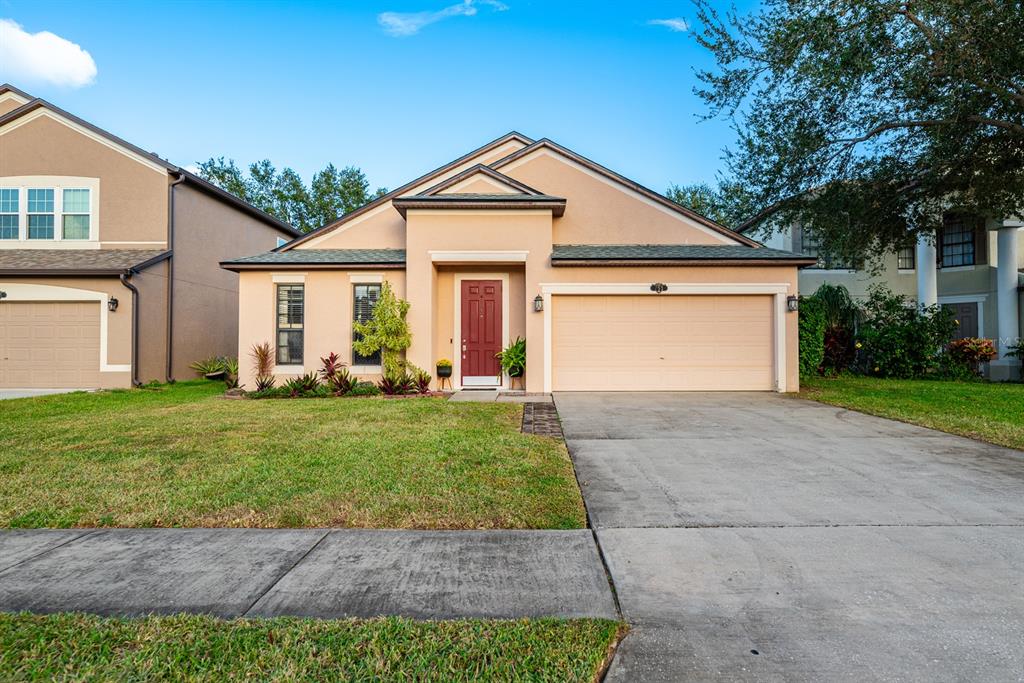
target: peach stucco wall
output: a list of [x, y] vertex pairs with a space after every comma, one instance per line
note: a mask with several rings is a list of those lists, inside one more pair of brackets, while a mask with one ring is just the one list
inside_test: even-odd
[[158, 171], [90, 138], [47, 116], [42, 116], [0, 134], [0, 185], [4, 176], [72, 176], [99, 179], [99, 238], [101, 242], [154, 242], [158, 244], [110, 245], [116, 248], [156, 249], [166, 245], [167, 229], [167, 172]]
[[[353, 278], [365, 280], [379, 277], [389, 282], [399, 297], [406, 298], [405, 275], [402, 271], [351, 271], [313, 270], [304, 272], [284, 271], [246, 271], [239, 274], [239, 328], [238, 351], [241, 381], [251, 389], [254, 385], [254, 369], [250, 353], [253, 346], [265, 342], [275, 343], [275, 276], [293, 281], [297, 278], [303, 278], [305, 286], [304, 361], [302, 372], [316, 371], [320, 366], [320, 358], [332, 352], [338, 353], [346, 363], [351, 364], [351, 349], [353, 298]], [[297, 371], [287, 370], [274, 373], [281, 379], [301, 373]]]
[[499, 169], [502, 173], [547, 194], [567, 198], [565, 214], [554, 222], [554, 242], [561, 244], [724, 244], [735, 243], [670, 209], [641, 198], [615, 183], [602, 178], [570, 161], [543, 150], [528, 155]]

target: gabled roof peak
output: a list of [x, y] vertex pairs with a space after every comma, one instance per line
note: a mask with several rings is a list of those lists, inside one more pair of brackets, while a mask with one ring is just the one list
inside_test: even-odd
[[421, 192], [416, 196], [433, 196], [438, 194], [476, 176], [484, 176], [496, 182], [509, 189], [514, 190], [513, 194], [539, 196], [543, 193], [521, 182], [499, 172], [488, 166], [481, 164], [477, 164]]

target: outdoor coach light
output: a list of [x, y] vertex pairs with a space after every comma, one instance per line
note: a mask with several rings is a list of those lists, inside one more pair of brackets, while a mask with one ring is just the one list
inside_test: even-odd
[[651, 284], [650, 288], [654, 293], [660, 294], [668, 290], [668, 285], [659, 282]]
[[108, 300], [107, 304], [109, 312], [115, 312], [118, 307], [118, 299], [113, 297]]
[[797, 312], [799, 305], [799, 300], [797, 296], [793, 295], [787, 297], [787, 305], [788, 311], [793, 312]]
[[542, 312], [544, 307], [544, 301], [542, 295], [537, 295], [533, 301], [534, 307], [535, 312]]

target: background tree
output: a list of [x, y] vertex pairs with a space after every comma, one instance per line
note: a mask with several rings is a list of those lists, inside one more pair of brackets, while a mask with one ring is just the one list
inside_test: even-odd
[[315, 174], [308, 189], [297, 172], [287, 167], [278, 171], [268, 159], [252, 163], [244, 173], [233, 160], [219, 157], [198, 164], [198, 175], [277, 218], [305, 232], [318, 228], [386, 193], [387, 189], [381, 188], [370, 194], [368, 181], [360, 169], [350, 166], [339, 170], [332, 164]]
[[739, 135], [737, 147], [727, 152], [727, 167], [737, 183], [749, 192], [756, 210], [749, 219], [771, 229], [800, 220], [836, 257], [874, 255], [912, 243], [915, 233], [939, 227], [943, 212], [953, 210], [997, 218], [1024, 212], [1024, 5], [1018, 0], [919, 0], [862, 2], [858, 0], [768, 0], [753, 16], [722, 15], [706, 0], [695, 0], [700, 26], [695, 38], [715, 56], [717, 68], [698, 73], [704, 85], [696, 91], [710, 106], [710, 115], [732, 118]]
[[685, 185], [670, 185], [666, 192], [668, 198], [702, 215], [728, 227], [735, 227], [747, 219], [756, 210], [751, 206], [750, 196], [736, 183], [724, 181], [714, 186], [704, 183], [696, 183]]

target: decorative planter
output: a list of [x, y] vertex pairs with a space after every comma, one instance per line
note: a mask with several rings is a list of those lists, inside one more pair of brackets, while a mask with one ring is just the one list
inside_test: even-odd
[[449, 378], [452, 376], [453, 370], [452, 366], [436, 366], [436, 373], [438, 378]]

